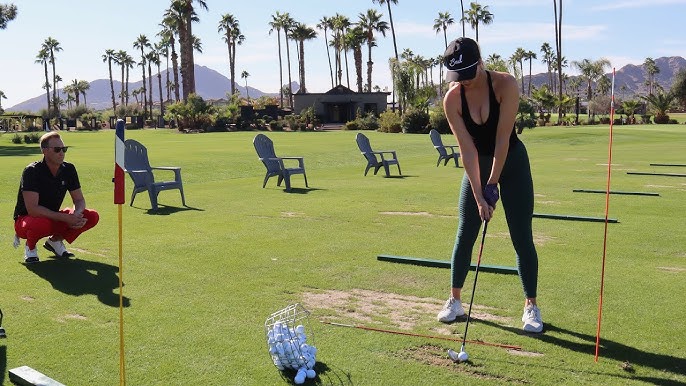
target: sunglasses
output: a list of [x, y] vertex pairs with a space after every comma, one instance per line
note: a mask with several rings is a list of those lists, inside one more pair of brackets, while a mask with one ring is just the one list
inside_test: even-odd
[[59, 153], [61, 150], [64, 153], [66, 153], [68, 149], [68, 147], [66, 146], [64, 147], [52, 147], [52, 148], [55, 153]]

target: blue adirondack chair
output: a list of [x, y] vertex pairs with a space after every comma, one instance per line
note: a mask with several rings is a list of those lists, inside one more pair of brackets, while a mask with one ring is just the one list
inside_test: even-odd
[[430, 132], [431, 140], [435, 149], [438, 151], [439, 155], [437, 162], [437, 166], [441, 165], [440, 164], [441, 160], [444, 160], [444, 166], [446, 166], [449, 161], [453, 159], [456, 167], [460, 167], [459, 164], [460, 153], [455, 150], [460, 147], [456, 145], [443, 145], [440, 133], [437, 130], [433, 129]]
[[[378, 171], [381, 167], [384, 167], [386, 177], [390, 177], [389, 165], [397, 165], [399, 173], [399, 175], [402, 175], [396, 151], [373, 151], [368, 138], [363, 133], [357, 133], [356, 137], [356, 141], [361, 153], [367, 161], [367, 163], [364, 174], [366, 176], [370, 168], [374, 168], [374, 174], [376, 175]], [[390, 155], [390, 157], [384, 155]]]
[[[177, 189], [180, 191], [183, 206], [186, 206], [180, 167], [151, 167], [149, 161], [146, 147], [137, 141], [131, 139], [125, 140], [125, 169], [133, 181], [134, 185], [130, 205], [132, 206], [137, 193], [147, 191], [148, 193], [153, 211], [158, 209], [158, 193], [164, 190]], [[153, 170], [168, 171], [174, 171], [174, 180], [166, 181], [156, 181]]]
[[[278, 176], [277, 186], [280, 186], [282, 181], [285, 181], [286, 191], [291, 191], [291, 185], [290, 176], [296, 174], [303, 174], [306, 187], [309, 187], [307, 180], [303, 157], [276, 157], [272, 140], [263, 134], [257, 134], [253, 141], [254, 146], [260, 161], [262, 161], [267, 170], [263, 183], [263, 189], [266, 185], [268, 179], [274, 176]], [[287, 167], [283, 160], [295, 160], [299, 163], [297, 167]]]

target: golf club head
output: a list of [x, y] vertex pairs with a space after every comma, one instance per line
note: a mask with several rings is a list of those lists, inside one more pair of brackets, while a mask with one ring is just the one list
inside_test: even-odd
[[6, 333], [4, 328], [0, 327], [0, 338], [7, 338]]

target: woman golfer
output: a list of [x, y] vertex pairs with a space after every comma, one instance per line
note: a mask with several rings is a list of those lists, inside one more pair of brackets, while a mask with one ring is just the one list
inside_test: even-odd
[[444, 110], [451, 128], [459, 144], [465, 170], [459, 198], [459, 221], [452, 259], [451, 295], [444, 307], [437, 315], [440, 322], [451, 322], [465, 313], [461, 303], [461, 291], [469, 269], [474, 245], [478, 237], [482, 221], [489, 221], [493, 215], [500, 194], [511, 239], [516, 252], [518, 269], [526, 300], [522, 319], [524, 332], [542, 333], [543, 325], [539, 309], [536, 304], [538, 261], [532, 235], [533, 185], [526, 148], [513, 130], [519, 103], [519, 89], [516, 79], [510, 74], [485, 70], [478, 44], [470, 38], [458, 38], [449, 44], [444, 54], [444, 63], [447, 68], [446, 80], [453, 83], [444, 98]]

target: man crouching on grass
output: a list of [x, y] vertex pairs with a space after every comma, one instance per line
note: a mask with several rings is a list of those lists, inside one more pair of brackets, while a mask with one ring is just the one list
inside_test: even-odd
[[[26, 239], [24, 259], [26, 263], [35, 263], [39, 261], [37, 250], [37, 242], [42, 238], [49, 236], [43, 246], [57, 257], [66, 258], [74, 256], [63, 244], [63, 240], [72, 243], [80, 234], [98, 224], [99, 216], [95, 210], [87, 209], [76, 169], [73, 164], [64, 161], [67, 150], [58, 132], [53, 131], [45, 134], [40, 139], [40, 143], [43, 159], [29, 164], [22, 173], [14, 214], [15, 240], [15, 247], [19, 246], [19, 238]], [[73, 208], [60, 209], [67, 191], [69, 191], [73, 204]]]

